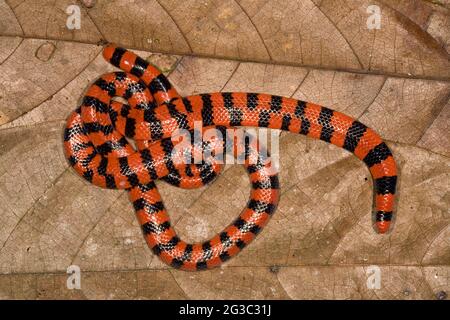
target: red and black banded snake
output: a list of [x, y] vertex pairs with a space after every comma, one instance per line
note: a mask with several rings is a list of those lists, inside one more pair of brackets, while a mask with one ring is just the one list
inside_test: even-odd
[[[211, 239], [202, 243], [188, 244], [180, 239], [173, 228], [154, 181], [159, 178], [182, 188], [193, 188], [201, 186], [212, 180], [221, 170], [220, 164], [206, 162], [200, 165], [175, 163], [171, 134], [178, 129], [194, 130], [194, 121], [200, 121], [204, 129], [213, 127], [225, 134], [225, 128], [237, 126], [264, 127], [298, 133], [330, 143], [352, 152], [367, 165], [374, 181], [376, 226], [380, 234], [388, 231], [392, 216], [397, 178], [395, 161], [390, 150], [377, 133], [358, 121], [344, 114], [319, 105], [290, 98], [267, 94], [236, 92], [219, 92], [181, 97], [163, 74], [153, 66], [133, 53], [114, 45], [107, 45], [102, 53], [106, 60], [123, 71], [103, 75], [89, 87], [79, 108], [68, 117], [64, 138], [65, 153], [72, 167], [83, 177], [97, 186], [108, 188], [127, 189], [149, 247], [167, 264], [185, 270], [200, 270], [215, 267], [235, 255], [251, 242], [266, 224], [276, 209], [279, 193], [278, 175], [270, 168], [270, 161], [255, 150], [246, 149], [244, 165], [249, 174], [252, 187], [250, 198], [246, 207], [235, 221]], [[221, 139], [208, 141], [210, 147], [224, 147]], [[137, 151], [131, 146], [125, 136], [135, 139]], [[121, 97], [127, 100], [127, 104], [116, 101], [112, 97]], [[206, 148], [204, 143], [196, 148]]]

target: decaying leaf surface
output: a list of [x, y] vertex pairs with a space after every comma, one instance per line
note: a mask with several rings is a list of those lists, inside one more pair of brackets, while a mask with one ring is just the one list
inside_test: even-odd
[[[42, 40], [28, 39], [24, 39], [12, 55], [0, 65], [0, 71], [3, 75], [2, 83], [0, 83], [0, 92], [9, 94], [1, 96], [2, 112], [10, 119], [14, 119], [29, 111], [41, 103], [49, 99], [57, 92], [63, 88], [65, 84], [75, 78], [94, 58], [99, 52], [101, 48], [91, 45], [60, 41], [58, 42]], [[46, 48], [41, 51], [43, 46], [50, 46], [54, 46], [53, 50]]]
[[[134, 48], [175, 53], [225, 57], [237, 60], [254, 60], [264, 62], [275, 62], [331, 68], [397, 73], [421, 77], [450, 78], [450, 63], [447, 56], [448, 38], [448, 8], [432, 4], [424, 0], [415, 0], [416, 5], [403, 1], [344, 0], [340, 2], [329, 0], [286, 1], [276, 0], [236, 0], [222, 1], [216, 0], [162, 1], [158, 0], [125, 2], [121, 1], [98, 0], [93, 8], [80, 7], [82, 26], [80, 30], [68, 30], [65, 26], [65, 10], [71, 2], [67, 0], [48, 1], [20, 0], [1, 0], [0, 11], [5, 20], [2, 34], [96, 43], [101, 39]], [[380, 8], [382, 29], [371, 29], [367, 27], [370, 12], [367, 8], [373, 4]]]
[[[82, 26], [80, 30], [67, 30], [65, 10], [71, 1], [0, 1], [0, 222], [0, 298], [53, 299], [216, 299], [435, 299], [439, 292], [450, 292], [450, 139], [450, 94], [448, 44], [449, 13], [447, 5], [434, 5], [428, 1], [320, 1], [218, 1], [97, 1], [93, 8], [80, 7]], [[84, 91], [98, 76], [115, 69], [103, 60], [98, 42], [103, 39], [141, 50], [136, 53], [160, 67], [183, 95], [217, 91], [250, 91], [271, 93], [314, 102], [351, 115], [378, 131], [388, 142], [399, 165], [399, 181], [396, 217], [392, 231], [386, 235], [377, 235], [372, 226], [372, 180], [365, 165], [347, 152], [323, 142], [284, 132], [280, 136], [280, 161], [281, 199], [275, 215], [257, 239], [240, 254], [218, 269], [197, 273], [176, 271], [163, 264], [147, 249], [126, 192], [100, 189], [84, 181], [70, 169], [64, 157], [62, 135], [65, 119], [79, 103]], [[161, 182], [157, 184], [178, 233], [187, 241], [203, 241], [220, 231], [234, 219], [245, 205], [251, 188], [243, 166], [229, 165], [211, 185], [195, 190], [182, 190]], [[81, 290], [68, 290], [66, 269], [71, 265], [79, 266], [82, 273]], [[367, 30], [368, 4], [381, 7], [381, 30]], [[381, 270], [381, 288], [374, 290], [366, 286], [372, 264]]]

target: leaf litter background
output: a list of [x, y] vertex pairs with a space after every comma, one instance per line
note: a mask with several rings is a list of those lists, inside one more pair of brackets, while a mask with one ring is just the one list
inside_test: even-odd
[[[80, 2], [60, 0], [54, 1], [0, 0], [0, 281], [0, 298], [149, 299], [179, 298], [194, 299], [234, 298], [309, 299], [428, 299], [445, 298], [450, 290], [450, 2], [446, 0], [425, 1], [237, 0], [215, 1], [172, 0], [98, 1], [90, 8]], [[282, 133], [280, 141], [282, 198], [276, 214], [258, 238], [238, 256], [219, 269], [196, 273], [182, 272], [166, 267], [147, 248], [125, 192], [100, 189], [85, 182], [70, 169], [63, 155], [62, 134], [65, 119], [76, 106], [88, 85], [100, 75], [113, 69], [102, 59], [100, 42], [111, 41], [133, 49], [163, 70], [182, 94], [234, 90], [264, 92], [299, 98], [329, 106], [359, 119], [379, 132], [392, 148], [400, 168], [397, 216], [393, 230], [389, 235], [376, 235], [371, 225], [372, 185], [368, 169], [352, 155], [336, 147], [298, 135]], [[158, 184], [177, 230], [185, 240], [198, 241], [211, 237], [236, 217], [245, 204], [249, 193], [248, 179], [242, 166], [231, 166], [209, 187], [191, 191], [177, 189], [162, 182]], [[74, 3], [81, 5], [82, 29], [71, 31], [65, 27], [67, 6]], [[382, 11], [382, 29], [367, 30], [367, 5], [379, 5]], [[82, 272], [81, 290], [68, 290], [66, 268], [73, 264], [80, 265]], [[366, 289], [367, 267], [374, 264], [381, 267], [382, 287], [378, 290]]]

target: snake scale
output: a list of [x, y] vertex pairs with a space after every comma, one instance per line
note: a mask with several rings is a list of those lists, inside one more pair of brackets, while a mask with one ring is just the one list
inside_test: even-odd
[[[367, 165], [374, 181], [375, 197], [375, 225], [379, 233], [387, 232], [392, 218], [396, 185], [396, 163], [390, 150], [377, 133], [358, 121], [344, 114], [316, 104], [290, 98], [267, 94], [236, 92], [219, 92], [181, 97], [165, 76], [156, 68], [133, 53], [110, 43], [103, 50], [104, 59], [123, 71], [103, 75], [88, 88], [80, 106], [68, 118], [64, 135], [65, 154], [75, 171], [90, 182], [101, 187], [127, 190], [148, 245], [166, 264], [184, 270], [200, 270], [216, 267], [238, 253], [253, 240], [266, 224], [275, 211], [279, 195], [279, 185], [277, 173], [270, 168], [270, 158], [263, 156], [260, 151], [247, 146], [241, 153], [252, 185], [250, 199], [245, 208], [235, 221], [211, 239], [202, 243], [189, 244], [179, 238], [170, 223], [169, 217], [155, 183], [156, 179], [162, 179], [174, 185], [185, 188], [195, 188], [205, 185], [219, 173], [222, 167], [213, 161], [204, 161], [199, 164], [184, 164], [173, 160], [177, 157], [182, 157], [187, 150], [177, 150], [171, 138], [173, 132], [180, 129], [194, 131], [194, 121], [201, 121], [203, 128], [213, 128], [227, 136], [227, 129], [236, 126], [264, 127], [283, 130], [322, 140], [343, 148], [353, 153]], [[208, 141], [192, 145], [192, 150], [225, 148], [224, 139], [211, 137]], [[130, 144], [126, 137], [134, 139], [135, 147]], [[125, 99], [126, 103], [118, 101], [117, 96]]]

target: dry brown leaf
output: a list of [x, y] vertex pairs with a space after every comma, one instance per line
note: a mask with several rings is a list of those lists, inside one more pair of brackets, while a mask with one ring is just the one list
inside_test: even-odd
[[425, 132], [417, 144], [418, 146], [429, 149], [435, 152], [440, 153], [447, 156], [450, 156], [450, 135], [448, 134], [450, 131], [450, 101], [444, 107], [439, 115]]
[[0, 30], [2, 35], [23, 35], [23, 32], [21, 26], [14, 13], [8, 4], [4, 1], [0, 1], [0, 15], [2, 18], [0, 21]]
[[430, 6], [431, 2], [424, 1], [418, 0], [380, 0], [385, 4], [391, 8], [397, 11], [415, 23], [423, 29], [426, 29], [428, 19], [429, 19], [434, 9]]
[[187, 297], [169, 272], [155, 270], [157, 271], [104, 272], [85, 272], [81, 281], [81, 290], [68, 290], [66, 282], [67, 280], [67, 274], [30, 274], [0, 275], [0, 298], [5, 299], [183, 299]]
[[[419, 76], [449, 77], [450, 73], [448, 54], [431, 35], [422, 30], [419, 26], [405, 16], [387, 6], [383, 5], [377, 1], [366, 0], [362, 1], [347, 0], [340, 2], [329, 0], [322, 0], [319, 9], [326, 14], [328, 19], [334, 23], [355, 54], [359, 59], [362, 69], [388, 72]], [[366, 8], [371, 5], [379, 5], [381, 13], [381, 29], [368, 29], [366, 24], [369, 15]]]
[[[0, 90], [1, 94], [0, 101], [3, 113], [10, 121], [33, 109], [38, 105], [48, 100], [85, 69], [88, 64], [97, 56], [102, 48], [90, 45], [71, 42], [38, 40], [32, 39], [24, 39], [19, 46], [9, 58], [0, 65], [0, 71], [3, 76], [0, 85]], [[38, 53], [42, 46], [49, 45], [56, 46], [50, 54], [44, 52], [41, 59], [38, 58]]]
[[65, 13], [69, 6], [74, 4], [74, 1], [66, 0], [60, 0], [56, 1], [52, 0], [36, 1], [33, 0], [17, 1], [12, 0], [7, 2], [11, 7], [23, 34], [28, 37], [51, 39], [72, 40], [82, 42], [96, 43], [102, 39], [101, 33], [97, 29], [94, 23], [87, 14], [85, 10], [81, 9], [80, 25], [82, 32], [77, 32], [77, 30], [70, 30], [66, 25], [69, 14]]
[[352, 73], [317, 70], [312, 70], [296, 92], [293, 97], [307, 101], [314, 101], [319, 104], [327, 106], [333, 109], [347, 114], [356, 118], [360, 117], [365, 110], [370, 106], [378, 95], [385, 83], [386, 78], [382, 76], [367, 75]]
[[[244, 0], [234, 1], [135, 1], [131, 5], [121, 1], [97, 1], [93, 8], [81, 7], [83, 28], [67, 31], [65, 10], [70, 1], [0, 1], [0, 179], [0, 298], [52, 299], [57, 298], [82, 299], [216, 299], [337, 299], [435, 299], [440, 293], [450, 291], [450, 215], [450, 143], [449, 137], [450, 96], [448, 46], [448, 8], [421, 1], [378, 1], [383, 13], [381, 30], [366, 30], [368, 1], [301, 1]], [[250, 91], [271, 93], [315, 102], [349, 114], [377, 130], [388, 142], [399, 165], [399, 184], [396, 217], [392, 231], [387, 235], [377, 235], [372, 227], [372, 182], [367, 167], [348, 152], [322, 142], [288, 133], [280, 135], [281, 200], [277, 212], [259, 237], [239, 255], [218, 269], [197, 273], [176, 271], [166, 266], [147, 248], [125, 192], [100, 189], [87, 183], [70, 169], [64, 157], [62, 143], [64, 120], [78, 104], [88, 85], [100, 75], [115, 69], [104, 61], [96, 44], [102, 38], [136, 48], [171, 53], [167, 55], [136, 51], [143, 57], [162, 68], [183, 95], [217, 91]], [[220, 231], [236, 217], [245, 205], [251, 188], [243, 166], [228, 166], [213, 184], [196, 190], [182, 190], [161, 182], [157, 183], [176, 229], [182, 238], [191, 241], [202, 241]], [[80, 266], [82, 273], [81, 290], [68, 290], [66, 268], [72, 264]], [[381, 267], [381, 288], [375, 291], [366, 287], [369, 265]]]
[[288, 296], [278, 280], [277, 275], [269, 270], [269, 268], [251, 268], [230, 267], [226, 268], [220, 268], [207, 272], [191, 273], [176, 271], [172, 271], [174, 278], [189, 298], [194, 299], [288, 299]]
[[[347, 0], [340, 3], [330, 0], [285, 1], [277, 0], [205, 0], [135, 1], [131, 2], [100, 0], [91, 8], [80, 7], [83, 28], [69, 31], [65, 26], [67, 15], [64, 10], [72, 3], [67, 0], [48, 1], [18, 0], [1, 0], [0, 12], [5, 21], [2, 34], [96, 43], [101, 40], [116, 42], [128, 47], [181, 54], [193, 53], [199, 55], [228, 57], [232, 59], [287, 63], [295, 65], [307, 65], [331, 68], [396, 73], [435, 78], [450, 78], [450, 64], [446, 50], [448, 29], [448, 9], [430, 5], [427, 1], [416, 0], [412, 3], [387, 0], [375, 1], [364, 0], [359, 1]], [[367, 29], [369, 14], [366, 9], [371, 5], [380, 6], [382, 29]]]
[[396, 299], [436, 299], [436, 292], [449, 289], [448, 280], [449, 267], [434, 268], [430, 268], [386, 266], [381, 268], [382, 280], [383, 285], [377, 290], [373, 290], [367, 289], [366, 282], [367, 274], [370, 273], [368, 268], [361, 266], [348, 266], [340, 267], [337, 266], [333, 267], [304, 267], [296, 268], [290, 267], [281, 270], [278, 278], [288, 294], [293, 299], [385, 299], [389, 300]]
[[450, 23], [448, 17], [445, 13], [437, 12], [430, 17], [429, 25], [427, 31], [427, 32], [435, 38], [446, 50], [450, 55], [450, 32], [449, 34], [450, 27]]
[[449, 100], [450, 83], [446, 82], [441, 82], [395, 78], [390, 78], [386, 82], [374, 101], [360, 118], [361, 121], [379, 132], [385, 139], [412, 144], [417, 143], [418, 141], [443, 109]]

